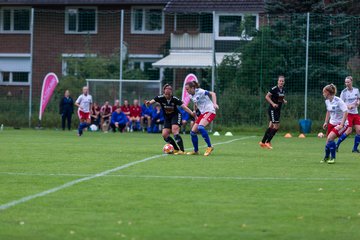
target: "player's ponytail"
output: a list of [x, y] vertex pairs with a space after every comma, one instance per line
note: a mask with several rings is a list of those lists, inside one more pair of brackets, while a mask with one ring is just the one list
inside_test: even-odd
[[326, 89], [327, 93], [328, 91], [330, 95], [336, 95], [337, 89], [335, 85], [331, 83], [331, 84], [326, 85], [324, 88], [325, 91]]

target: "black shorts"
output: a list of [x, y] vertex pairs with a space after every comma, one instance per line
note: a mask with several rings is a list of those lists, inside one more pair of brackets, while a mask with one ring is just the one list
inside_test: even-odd
[[182, 113], [177, 113], [179, 114], [176, 114], [168, 116], [165, 115], [164, 126], [164, 128], [172, 129], [171, 128], [172, 125], [176, 125], [181, 126], [182, 119], [181, 114]]
[[280, 110], [281, 112], [280, 108], [275, 108], [277, 109], [271, 108], [269, 108], [268, 111], [269, 117], [271, 122], [274, 123], [280, 123]]

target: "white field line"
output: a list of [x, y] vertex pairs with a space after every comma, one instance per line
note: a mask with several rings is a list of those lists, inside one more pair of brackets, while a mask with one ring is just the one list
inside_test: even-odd
[[[35, 194], [24, 197], [4, 204], [0, 206], [0, 211], [5, 210], [9, 208], [36, 198], [42, 197], [47, 195], [61, 190], [70, 187], [79, 183], [91, 180], [97, 178], [105, 176], [111, 173], [125, 169], [134, 165], [136, 165], [147, 161], [165, 156], [167, 155], [163, 154], [161, 155], [157, 155], [140, 160], [128, 163], [124, 165], [111, 169], [95, 174], [88, 176], [75, 180], [69, 182], [54, 188]], [[217, 143], [212, 145], [217, 145], [230, 143], [235, 141], [242, 140], [254, 137], [256, 136], [249, 136], [251, 137], [246, 137], [234, 139], [229, 141]]]
[[[278, 181], [349, 181], [360, 180], [360, 179], [348, 178], [315, 178], [317, 177], [311, 178], [283, 177], [260, 177], [224, 176], [180, 176], [158, 175], [137, 175], [115, 174], [108, 174], [101, 177], [111, 177], [134, 178], [147, 178], [170, 179], [180, 179], [203, 180], [240, 180], [263, 181], [271, 180]], [[0, 172], [0, 175], [6, 175], [29, 176], [40, 176], [49, 177], [53, 176], [58, 177], [56, 176], [81, 177], [89, 177], [93, 175], [89, 174], [79, 174], [57, 173], [53, 174], [39, 173], [28, 173], [6, 172]]]

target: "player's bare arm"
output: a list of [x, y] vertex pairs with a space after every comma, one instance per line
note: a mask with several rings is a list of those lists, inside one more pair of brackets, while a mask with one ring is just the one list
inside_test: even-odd
[[347, 119], [348, 115], [348, 114], [347, 110], [345, 113], [344, 111], [343, 117], [341, 123], [337, 126], [336, 127], [337, 130], [339, 130], [343, 128]]
[[209, 92], [210, 95], [212, 99], [213, 104], [215, 109], [219, 109], [219, 107], [217, 103], [217, 99], [216, 94], [215, 92]]
[[155, 103], [155, 100], [153, 99], [149, 101], [144, 102], [146, 103], [144, 104], [148, 107], [154, 103]]
[[188, 113], [193, 117], [194, 117], [197, 115], [192, 111], [184, 104], [182, 104], [181, 107]]
[[271, 104], [272, 107], [277, 108], [278, 106], [278, 104], [275, 104], [271, 99], [271, 95], [273, 95], [269, 92], [268, 92], [265, 97], [265, 98], [269, 104]]
[[323, 125], [323, 129], [326, 129], [329, 119], [330, 114], [328, 110], [326, 113], [325, 120]]
[[75, 102], [74, 105], [80, 109], [81, 110], [82, 110], [79, 103]]

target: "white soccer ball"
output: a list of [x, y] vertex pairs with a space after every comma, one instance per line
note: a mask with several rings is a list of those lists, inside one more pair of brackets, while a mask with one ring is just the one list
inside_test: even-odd
[[90, 125], [90, 130], [95, 132], [96, 130], [97, 132], [98, 128], [95, 124], [91, 124], [93, 125]]
[[324, 136], [325, 135], [321, 132], [319, 132], [317, 136], [319, 137], [317, 138], [323, 138]]
[[174, 148], [173, 145], [169, 144], [165, 144], [163, 148], [163, 152], [166, 154], [171, 154], [174, 152]]

